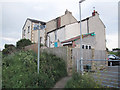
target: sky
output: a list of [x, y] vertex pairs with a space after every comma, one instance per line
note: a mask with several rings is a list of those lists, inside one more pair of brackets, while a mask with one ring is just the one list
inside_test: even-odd
[[[73, 16], [79, 21], [79, 0], [0, 0], [0, 50], [2, 50], [3, 49], [5, 44], [12, 44], [16, 45], [16, 42], [22, 38], [22, 28], [27, 18], [37, 19], [38, 20], [46, 22], [64, 14], [65, 10], [67, 9], [72, 12]], [[106, 43], [106, 47], [110, 50], [111, 50], [118, 47], [118, 1], [120, 0], [86, 0], [81, 4], [82, 14], [82, 19], [86, 18], [92, 15], [93, 7], [95, 7], [95, 9], [99, 14], [99, 16], [105, 25], [106, 27], [106, 38], [107, 42]]]

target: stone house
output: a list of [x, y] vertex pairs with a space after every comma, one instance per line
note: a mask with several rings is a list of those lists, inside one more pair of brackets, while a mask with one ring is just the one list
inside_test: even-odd
[[[32, 43], [38, 43], [38, 30], [35, 30], [35, 27], [40, 24], [41, 26], [41, 24], [44, 25], [47, 23], [41, 21], [28, 18], [27, 19], [22, 29], [22, 39], [25, 38], [31, 40]], [[45, 42], [45, 28], [44, 30], [40, 30], [40, 41], [44, 46]]]

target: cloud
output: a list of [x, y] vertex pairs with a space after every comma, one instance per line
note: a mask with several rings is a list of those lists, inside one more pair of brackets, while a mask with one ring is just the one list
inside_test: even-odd
[[107, 46], [106, 44], [107, 48], [109, 48], [111, 50], [114, 48], [118, 48], [118, 34], [116, 33], [117, 34], [112, 34], [106, 35], [107, 43], [106, 42]]
[[7, 37], [2, 37], [2, 42], [4, 40], [10, 42], [15, 42], [19, 39]]

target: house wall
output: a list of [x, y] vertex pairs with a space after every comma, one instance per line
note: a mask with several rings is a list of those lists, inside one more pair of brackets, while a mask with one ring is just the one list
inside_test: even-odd
[[97, 12], [95, 16], [90, 18], [89, 21], [89, 29], [90, 27], [89, 31], [91, 32], [95, 32], [96, 36], [96, 43], [95, 50], [106, 50], [106, 38], [105, 31], [105, 27], [101, 20], [100, 19], [98, 13], [97, 15]]
[[[85, 45], [90, 46], [94, 49], [94, 48], [96, 44], [96, 36], [86, 36], [88, 37], [84, 37], [82, 40], [82, 45], [87, 46]], [[79, 38], [76, 42], [75, 40], [76, 48], [78, 48], [80, 47], [80, 40]]]
[[[67, 13], [65, 13], [65, 15], [59, 17], [60, 19], [60, 27], [61, 27], [68, 24], [73, 23], [78, 21], [73, 17], [71, 12], [67, 11]], [[51, 31], [55, 29], [57, 29], [57, 19], [58, 18], [54, 19], [46, 23], [46, 33]]]
[[[66, 33], [66, 37], [65, 38], [66, 40], [72, 38], [72, 37], [76, 37], [76, 36], [80, 35], [80, 23], [76, 22], [78, 23], [74, 23], [72, 24], [66, 25], [65, 29]], [[87, 21], [85, 21], [81, 23], [82, 25], [81, 24], [82, 28], [82, 34], [86, 34], [87, 32]]]
[[[49, 48], [49, 44], [50, 43], [48, 42], [51, 42], [50, 47], [54, 47], [55, 37], [55, 31], [57, 35], [57, 42], [59, 40], [61, 42], [65, 40], [65, 35], [66, 37], [65, 32], [65, 28], [63, 28], [65, 27], [61, 28], [48, 34], [47, 41], [47, 45]], [[49, 36], [50, 37], [50, 41], [49, 40]]]
[[[55, 34], [56, 33], [52, 32], [49, 34], [50, 38], [50, 47], [54, 47], [55, 38]], [[48, 40], [48, 42], [49, 42], [49, 41]]]
[[[64, 27], [56, 30], [57, 34], [57, 41], [59, 39], [60, 42], [64, 41], [77, 36], [80, 35], [80, 24], [78, 23], [75, 23], [67, 25]], [[86, 34], [87, 32], [87, 22], [85, 21], [86, 22], [82, 22], [82, 27], [83, 25], [82, 30], [82, 34]], [[50, 37], [50, 41], [55, 42], [55, 31], [52, 32], [48, 34]], [[86, 37], [85, 38], [84, 42], [85, 41], [84, 43], [88, 43], [89, 42], [89, 43], [93, 43], [93, 38], [91, 37], [90, 39]], [[49, 46], [49, 37], [48, 40], [47, 38], [48, 42], [47, 46]], [[53, 43], [52, 45], [51, 43], [50, 47], [54, 47]], [[87, 40], [91, 40], [90, 41], [87, 42]]]
[[66, 14], [61, 17], [61, 26], [67, 25], [68, 24], [77, 22], [77, 20], [71, 15], [73, 14], [68, 11]]
[[[99, 16], [96, 12], [95, 16], [90, 17], [88, 20], [88, 23], [87, 20], [81, 22], [82, 26], [82, 34], [85, 34], [95, 32], [96, 35], [94, 36], [95, 38], [94, 45], [93, 45], [93, 41], [92, 43], [90, 39], [90, 43], [94, 46], [95, 50], [106, 50], [106, 40], [105, 31], [105, 27], [103, 23], [99, 17]], [[69, 24], [64, 27], [61, 29], [56, 29], [57, 33], [57, 39], [59, 39], [61, 41], [67, 40], [69, 39], [77, 36], [80, 35], [80, 23], [76, 22], [76, 23]], [[55, 34], [52, 32], [51, 31], [50, 37], [52, 41], [55, 41], [55, 36], [54, 38]], [[66, 16], [66, 20], [63, 20], [64, 21], [68, 20], [70, 13], [64, 16], [65, 18]], [[61, 23], [62, 25], [62, 17], [61, 19]], [[87, 25], [87, 24], [89, 25], [89, 30]], [[87, 43], [86, 41], [88, 40], [85, 40], [85, 43]], [[64, 23], [66, 23], [65, 21]], [[53, 46], [54, 48], [54, 45]]]
[[[34, 43], [38, 43], [38, 30], [34, 30], [32, 29], [32, 42]], [[45, 29], [41, 30], [40, 31], [40, 37], [42, 37], [41, 42], [44, 46], [45, 42]], [[34, 23], [33, 22], [32, 26], [33, 28]]]
[[[31, 40], [31, 22], [32, 21], [28, 20], [27, 19], [25, 27], [22, 29], [22, 39], [25, 38]], [[28, 34], [28, 26], [30, 26], [30, 32]], [[25, 37], [24, 34], [24, 29], [25, 31]]]
[[[100, 19], [98, 14], [96, 12], [96, 15], [91, 17], [88, 19], [89, 29], [89, 33], [95, 32], [96, 36], [95, 34], [96, 43], [94, 48], [96, 49], [94, 50], [106, 50], [106, 38], [105, 31], [105, 27], [103, 23]], [[76, 36], [80, 35], [80, 23], [74, 23], [72, 24], [66, 25], [65, 29], [66, 31], [66, 37], [65, 38], [66, 40], [72, 38], [72, 37], [76, 37]], [[82, 26], [82, 34], [84, 34], [88, 33], [87, 20], [81, 22]]]
[[[22, 38], [25, 38], [31, 40], [32, 43], [38, 43], [38, 30], [33, 30], [34, 24], [39, 24], [37, 23], [32, 22], [29, 20], [27, 20], [23, 29], [22, 30]], [[40, 37], [42, 37], [41, 43], [44, 44], [45, 44], [45, 30], [41, 30], [40, 33]], [[28, 26], [30, 26], [29, 34], [28, 32]], [[25, 36], [24, 36], [23, 32], [24, 34], [24, 30], [27, 30], [25, 32]]]
[[51, 31], [57, 28], [56, 24], [57, 22], [57, 20], [55, 19], [53, 20], [52, 20], [46, 23], [46, 33]]

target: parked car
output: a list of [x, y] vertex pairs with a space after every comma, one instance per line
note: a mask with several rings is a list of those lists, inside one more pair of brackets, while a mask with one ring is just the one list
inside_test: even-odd
[[[108, 60], [120, 60], [120, 57], [117, 56], [113, 54], [109, 54], [108, 56]], [[120, 65], [120, 61], [108, 61], [108, 66], [116, 66]]]

